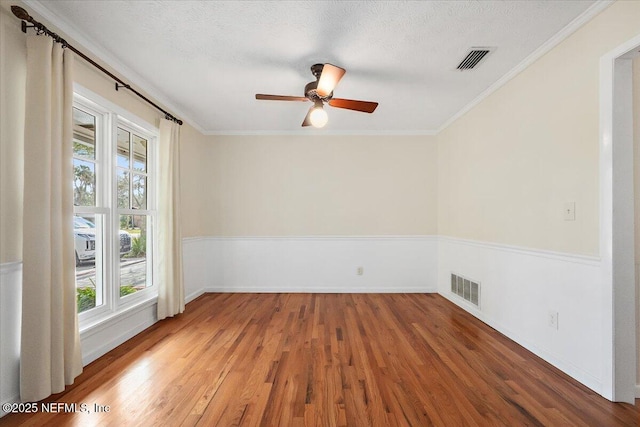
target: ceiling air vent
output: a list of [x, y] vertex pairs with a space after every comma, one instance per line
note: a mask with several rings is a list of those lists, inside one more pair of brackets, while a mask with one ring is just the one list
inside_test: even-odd
[[471, 48], [465, 58], [460, 62], [456, 68], [459, 70], [467, 70], [474, 69], [487, 55], [494, 50], [491, 48], [483, 48], [478, 47], [474, 48]]

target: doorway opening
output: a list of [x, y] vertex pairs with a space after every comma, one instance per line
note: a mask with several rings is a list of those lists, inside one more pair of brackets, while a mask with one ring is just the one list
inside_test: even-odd
[[635, 272], [634, 205], [634, 120], [633, 101], [633, 62], [635, 57], [640, 56], [640, 35], [602, 57], [600, 64], [601, 92], [600, 107], [601, 136], [600, 175], [601, 192], [600, 243], [603, 277], [603, 352], [603, 395], [614, 401], [634, 403], [636, 396], [636, 371], [638, 366], [636, 309], [637, 305]]
[[632, 60], [633, 78], [633, 133], [634, 155], [634, 223], [635, 263], [636, 308], [636, 388], [635, 397], [640, 399], [640, 46]]

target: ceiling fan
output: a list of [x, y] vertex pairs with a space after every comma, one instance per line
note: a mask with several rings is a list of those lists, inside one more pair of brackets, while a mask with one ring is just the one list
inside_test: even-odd
[[312, 125], [317, 128], [321, 128], [327, 123], [328, 119], [327, 113], [322, 109], [325, 103], [333, 107], [369, 113], [373, 113], [378, 105], [378, 103], [374, 102], [337, 98], [333, 98], [333, 91], [347, 70], [328, 63], [326, 64], [316, 64], [310, 67], [312, 74], [316, 77], [316, 81], [310, 82], [305, 86], [304, 97], [274, 95], [258, 94], [255, 95], [257, 100], [301, 101], [310, 101], [314, 104], [309, 110], [302, 124], [303, 127]]

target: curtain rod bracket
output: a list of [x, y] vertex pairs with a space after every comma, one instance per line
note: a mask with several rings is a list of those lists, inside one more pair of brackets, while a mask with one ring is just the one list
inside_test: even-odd
[[131, 89], [130, 85], [126, 84], [120, 84], [117, 82], [115, 82], [115, 90], [118, 91], [119, 91], [119, 88], [122, 88]]
[[165, 119], [170, 120], [180, 125], [184, 124], [183, 123], [183, 121], [179, 119], [168, 113], [165, 114]]

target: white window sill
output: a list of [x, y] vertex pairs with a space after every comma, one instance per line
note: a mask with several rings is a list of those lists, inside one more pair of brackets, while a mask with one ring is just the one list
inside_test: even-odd
[[136, 313], [143, 309], [156, 304], [157, 302], [157, 295], [153, 295], [150, 297], [140, 301], [119, 311], [106, 315], [80, 326], [80, 339], [90, 336], [103, 330], [108, 327], [113, 320], [120, 320]]

